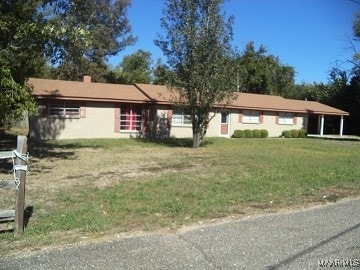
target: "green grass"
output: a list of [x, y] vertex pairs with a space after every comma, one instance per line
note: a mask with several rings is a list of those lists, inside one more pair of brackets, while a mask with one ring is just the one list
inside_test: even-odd
[[[54, 188], [47, 186], [38, 191], [30, 189], [26, 203], [34, 207], [32, 216], [23, 236], [15, 238], [11, 232], [0, 234], [0, 241], [6, 243], [0, 247], [0, 255], [25, 247], [35, 248], [45, 245], [78, 241], [85, 237], [92, 237], [130, 231], [172, 228], [204, 220], [240, 214], [251, 214], [258, 209], [271, 211], [327, 201], [324, 197], [334, 199], [360, 195], [360, 141], [337, 141], [313, 139], [227, 139], [211, 138], [206, 140], [205, 146], [199, 149], [191, 149], [191, 139], [171, 139], [159, 142], [154, 141], [106, 139], [102, 140], [85, 140], [51, 141], [42, 145], [41, 157], [29, 168], [36, 171], [37, 167], [42, 168], [45, 157], [51, 157], [54, 168], [59, 168], [64, 161], [69, 171], [67, 178], [73, 184], [59, 187], [55, 181], [61, 181], [61, 177], [50, 170], [44, 177], [53, 182]], [[135, 176], [126, 179], [122, 170], [116, 171], [116, 164], [127, 161], [133, 162]], [[78, 175], [84, 175], [82, 181], [70, 174], [71, 169], [61, 152], [71, 156], [74, 166], [79, 166]], [[108, 186], [97, 186], [93, 183], [101, 176], [112, 181]], [[114, 164], [107, 169], [98, 159], [105, 156], [109, 158], [106, 164]], [[88, 161], [83, 161], [84, 156], [93, 162], [90, 170], [83, 171]], [[40, 180], [42, 176], [40, 171], [27, 185]], [[99, 170], [105, 171], [100, 176], [94, 173]], [[81, 155], [87, 149], [86, 156]]]

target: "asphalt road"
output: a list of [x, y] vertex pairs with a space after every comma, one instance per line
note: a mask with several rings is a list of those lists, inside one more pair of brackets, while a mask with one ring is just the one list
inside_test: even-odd
[[346, 267], [346, 269], [360, 269], [360, 199], [353, 199], [311, 208], [306, 210], [277, 214], [271, 214], [246, 218], [236, 221], [226, 222], [183, 230], [176, 233], [152, 233], [118, 238], [98, 243], [79, 244], [34, 252], [18, 257], [8, 257], [0, 259], [0, 269], [78, 269], [218, 269], [325, 269], [329, 267]]

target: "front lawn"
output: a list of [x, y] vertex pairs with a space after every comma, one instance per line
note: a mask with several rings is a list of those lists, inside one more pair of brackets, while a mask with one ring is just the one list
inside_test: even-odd
[[[360, 141], [344, 141], [313, 139], [282, 139], [278, 138], [258, 139], [229, 139], [211, 138], [206, 140], [205, 145], [199, 149], [191, 149], [192, 141], [187, 139], [174, 139], [157, 142], [128, 139], [79, 140], [49, 141], [41, 143], [29, 143], [30, 162], [29, 166], [30, 174], [27, 178], [26, 202], [31, 215], [24, 236], [14, 237], [11, 231], [0, 233], [0, 255], [6, 254], [26, 248], [35, 249], [46, 245], [76, 242], [105, 235], [109, 236], [125, 232], [149, 230], [176, 230], [180, 226], [232, 217], [237, 218], [257, 213], [278, 211], [332, 201], [346, 197], [358, 197], [360, 193]], [[8, 202], [8, 193], [0, 192], [0, 202]], [[2, 229], [11, 229], [14, 223], [0, 224]], [[0, 144], [0, 151], [6, 150], [4, 144]]]

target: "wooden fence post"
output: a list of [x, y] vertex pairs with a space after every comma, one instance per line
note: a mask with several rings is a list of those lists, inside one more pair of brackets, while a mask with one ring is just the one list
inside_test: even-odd
[[[15, 196], [16, 196], [15, 201], [15, 235], [23, 234], [24, 230], [24, 221], [25, 199], [25, 187], [26, 171], [22, 170], [17, 170], [16, 173], [16, 177], [20, 182], [18, 188], [16, 189]], [[20, 134], [17, 138], [17, 151], [21, 154], [26, 154], [27, 152], [27, 137], [25, 136], [20, 136]], [[26, 165], [26, 161], [21, 159], [22, 158], [17, 157], [15, 163], [16, 161], [16, 165]]]

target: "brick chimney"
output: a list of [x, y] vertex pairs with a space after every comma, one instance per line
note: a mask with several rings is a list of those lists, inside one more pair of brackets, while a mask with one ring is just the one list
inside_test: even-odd
[[91, 76], [89, 75], [84, 75], [83, 80], [84, 83], [91, 83]]

